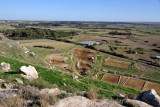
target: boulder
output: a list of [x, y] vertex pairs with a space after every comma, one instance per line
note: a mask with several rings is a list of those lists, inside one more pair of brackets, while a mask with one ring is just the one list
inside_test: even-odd
[[59, 88], [54, 88], [50, 89], [46, 88], [44, 90], [43, 88], [40, 92], [40, 94], [44, 94], [55, 95], [55, 96], [61, 94], [61, 90], [57, 89]]
[[18, 94], [18, 89], [0, 89], [0, 99], [11, 98], [16, 97]]
[[10, 64], [3, 62], [0, 64], [0, 70], [7, 72], [10, 70]]
[[10, 83], [6, 84], [8, 83], [3, 83], [3, 86], [7, 89], [12, 89], [13, 87], [14, 86]]
[[61, 100], [53, 107], [123, 107], [123, 106], [114, 101], [104, 100], [90, 100], [84, 97], [80, 96], [72, 96], [74, 97], [69, 97]]
[[78, 80], [78, 76], [74, 75], [72, 76], [73, 80], [77, 80], [76, 81]]
[[128, 107], [154, 107], [150, 105], [149, 105], [146, 103], [141, 101], [129, 99], [124, 99], [123, 102], [124, 105]]
[[33, 66], [27, 66], [29, 67], [23, 66], [19, 69], [21, 75], [25, 78], [29, 80], [37, 79], [38, 78], [38, 74], [36, 70]]
[[23, 84], [23, 81], [17, 78], [16, 77], [15, 81], [20, 84]]
[[137, 98], [137, 100], [140, 100], [147, 103], [148, 104], [149, 104], [155, 107], [160, 107], [160, 96], [156, 93], [157, 92], [153, 89], [146, 91], [140, 94]]

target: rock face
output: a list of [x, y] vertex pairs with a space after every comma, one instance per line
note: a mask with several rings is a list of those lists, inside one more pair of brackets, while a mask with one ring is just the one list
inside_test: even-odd
[[0, 99], [10, 98], [14, 97], [18, 95], [18, 90], [16, 89], [0, 89]]
[[7, 72], [10, 70], [10, 64], [3, 62], [0, 64], [0, 70]]
[[100, 100], [98, 101], [94, 100], [90, 100], [84, 97], [80, 96], [75, 96], [73, 97], [69, 97], [61, 100], [53, 107], [124, 107], [116, 102], [107, 100]]
[[123, 102], [124, 105], [128, 107], [130, 106], [137, 107], [152, 107], [154, 106], [148, 105], [148, 104], [141, 101], [128, 99], [124, 99]]
[[19, 70], [22, 76], [27, 79], [30, 80], [37, 79], [38, 78], [38, 74], [36, 70], [33, 66], [27, 66], [29, 67], [23, 66], [19, 69]]
[[148, 104], [149, 104], [155, 107], [160, 107], [160, 97], [153, 88], [152, 90], [149, 90], [142, 93], [137, 97], [137, 99], [147, 103]]

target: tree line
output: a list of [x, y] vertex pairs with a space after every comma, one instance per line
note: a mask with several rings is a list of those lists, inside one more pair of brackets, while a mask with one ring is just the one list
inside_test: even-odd
[[77, 34], [77, 32], [72, 31], [68, 32], [60, 31], [54, 31], [49, 29], [33, 28], [25, 28], [27, 29], [22, 29], [10, 30], [4, 31], [4, 33], [8, 38], [16, 40], [32, 39], [46, 39], [48, 38], [53, 39], [57, 39], [63, 37], [71, 37]]

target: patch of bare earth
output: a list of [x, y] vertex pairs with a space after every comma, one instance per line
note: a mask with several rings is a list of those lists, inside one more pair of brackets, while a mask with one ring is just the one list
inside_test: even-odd
[[110, 66], [122, 68], [128, 69], [129, 67], [132, 63], [130, 62], [118, 60], [116, 59], [108, 58], [104, 61], [107, 61], [103, 64]]
[[88, 64], [83, 62], [78, 62], [77, 65], [77, 67], [83, 70], [84, 69], [88, 70], [92, 69], [91, 65]]
[[155, 89], [156, 92], [160, 94], [160, 84], [157, 83], [147, 82], [146, 83], [144, 86], [143, 90], [141, 91], [146, 91], [151, 89]]
[[74, 55], [75, 56], [81, 59], [86, 61], [93, 62], [95, 54], [97, 54], [95, 52], [90, 50], [84, 49], [75, 49], [73, 53]]
[[126, 81], [125, 86], [139, 90], [143, 90], [142, 89], [145, 83], [145, 81], [137, 79], [131, 78], [129, 78], [127, 82]]
[[111, 74], [105, 74], [102, 79], [102, 81], [108, 82], [116, 84], [118, 84], [118, 83], [120, 76]]
[[51, 60], [50, 63], [61, 68], [62, 68], [67, 72], [72, 72], [70, 69], [70, 65], [64, 62], [55, 60]]

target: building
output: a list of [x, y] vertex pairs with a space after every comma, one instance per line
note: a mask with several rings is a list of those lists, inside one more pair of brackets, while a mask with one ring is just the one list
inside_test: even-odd
[[94, 45], [99, 45], [100, 43], [101, 42], [91, 41], [85, 41], [83, 42], [78, 42], [79, 44], [91, 46]]

